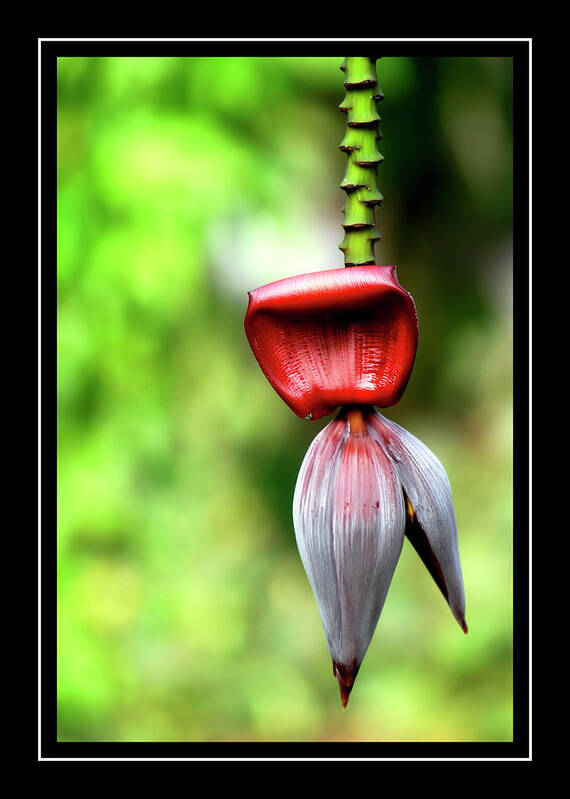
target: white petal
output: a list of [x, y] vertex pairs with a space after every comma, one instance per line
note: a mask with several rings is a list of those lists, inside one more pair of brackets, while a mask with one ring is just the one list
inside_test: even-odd
[[414, 526], [409, 524], [406, 533], [417, 550], [447, 600], [454, 615], [460, 625], [467, 632], [465, 620], [465, 599], [463, 579], [458, 546], [456, 521], [450, 485], [447, 475], [441, 463], [431, 450], [417, 438], [402, 427], [376, 413], [368, 418], [371, 430], [379, 434], [378, 440], [384, 442], [386, 452], [391, 460], [415, 514]]
[[349, 434], [348, 428], [345, 422], [334, 420], [322, 430], [312, 442], [304, 458], [297, 480], [293, 502], [293, 519], [298, 549], [319, 608], [329, 647], [338, 648], [340, 644], [340, 602], [334, 554], [334, 543], [332, 535], [333, 501], [337, 473], [344, 443]]
[[379, 444], [367, 431], [351, 434], [347, 420], [338, 419], [328, 425], [311, 444], [301, 467], [294, 496], [293, 517], [299, 551], [319, 607], [329, 649], [335, 666], [346, 667], [355, 676], [373, 635], [403, 545], [405, 522], [405, 511], [401, 486], [389, 460]]

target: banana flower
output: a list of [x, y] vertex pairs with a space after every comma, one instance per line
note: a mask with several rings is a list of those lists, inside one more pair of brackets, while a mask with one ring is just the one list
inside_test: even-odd
[[251, 292], [244, 325], [250, 346], [269, 382], [299, 417], [316, 420], [340, 408], [340, 413], [313, 439], [300, 468], [293, 500], [293, 521], [299, 553], [316, 599], [344, 708], [376, 627], [406, 536], [419, 554], [463, 630], [467, 632], [464, 591], [453, 502], [448, 478], [440, 461], [419, 439], [378, 412], [374, 406], [389, 407], [399, 400], [409, 380], [416, 353], [418, 330], [416, 309], [411, 295], [398, 283], [395, 266], [367, 265], [312, 273], [274, 282]]

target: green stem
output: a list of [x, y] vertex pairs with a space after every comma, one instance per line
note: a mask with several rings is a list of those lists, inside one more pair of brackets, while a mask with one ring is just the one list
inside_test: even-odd
[[376, 102], [384, 98], [377, 84], [375, 58], [346, 58], [340, 68], [345, 74], [346, 96], [338, 108], [348, 116], [346, 134], [339, 148], [348, 154], [348, 163], [346, 173], [340, 186], [346, 193], [343, 228], [345, 232], [344, 238], [339, 247], [344, 253], [346, 267], [375, 263], [374, 245], [381, 237], [375, 225], [375, 207], [383, 200], [376, 183], [378, 164], [384, 159], [377, 147], [377, 141], [382, 137], [377, 125], [381, 119], [377, 112]]

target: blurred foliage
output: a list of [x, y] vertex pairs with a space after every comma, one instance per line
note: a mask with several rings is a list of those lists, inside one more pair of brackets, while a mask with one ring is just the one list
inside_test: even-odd
[[415, 297], [420, 320], [420, 341], [415, 370], [404, 398], [387, 413], [429, 445], [446, 465], [454, 493], [467, 598], [468, 636], [464, 636], [413, 549], [406, 542], [383, 612], [346, 712], [342, 712], [318, 611], [296, 550], [291, 518], [293, 487], [306, 447], [328, 419], [313, 424], [297, 419], [271, 389], [250, 352], [242, 327], [248, 289], [287, 275], [342, 265], [342, 180], [347, 157], [337, 149], [344, 133], [340, 58], [60, 58], [58, 62], [58, 689], [60, 741], [503, 741], [512, 739], [512, 485], [511, 396], [512, 62], [501, 58], [386, 58], [379, 61], [384, 162], [378, 172], [385, 204], [377, 213], [377, 263], [398, 263], [400, 281]]

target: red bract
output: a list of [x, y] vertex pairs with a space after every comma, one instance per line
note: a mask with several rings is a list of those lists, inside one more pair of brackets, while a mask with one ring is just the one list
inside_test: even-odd
[[250, 292], [245, 327], [250, 346], [266, 377], [280, 396], [299, 417], [317, 420], [342, 405], [372, 405], [387, 407], [397, 403], [406, 386], [413, 366], [417, 346], [418, 326], [416, 310], [412, 297], [397, 281], [395, 266], [371, 265], [322, 271], [276, 281]]

